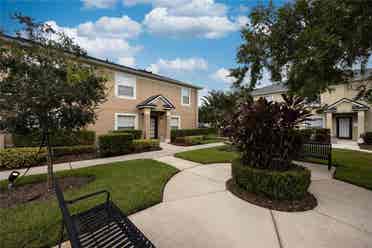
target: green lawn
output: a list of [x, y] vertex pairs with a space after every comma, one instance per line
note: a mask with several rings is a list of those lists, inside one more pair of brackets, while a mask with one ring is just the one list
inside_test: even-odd
[[228, 163], [238, 156], [237, 153], [230, 150], [229, 146], [220, 146], [218, 147], [208, 148], [189, 151], [178, 153], [174, 155], [179, 158], [196, 162], [204, 164], [219, 163]]
[[[333, 149], [332, 155], [333, 157], [333, 164], [337, 166], [335, 178], [344, 181], [367, 188], [372, 190], [372, 153], [368, 153], [348, 150], [337, 149]], [[176, 154], [176, 157], [204, 164], [215, 163], [224, 163], [229, 162], [233, 159], [238, 156], [235, 152], [228, 149], [228, 146], [224, 146], [218, 147], [183, 152]], [[310, 162], [314, 162], [327, 164], [327, 162], [314, 159], [309, 159]]]
[[[127, 214], [135, 212], [161, 202], [163, 189], [168, 179], [177, 172], [177, 169], [165, 164], [152, 160], [133, 160], [129, 161], [67, 171], [57, 173], [57, 177], [72, 176], [95, 176], [95, 180], [79, 189], [70, 190], [65, 193], [67, 199], [76, 197], [80, 195], [104, 189], [110, 190], [113, 201]], [[56, 199], [52, 199], [47, 201], [30, 203], [12, 208], [0, 208], [0, 247], [49, 247], [57, 243], [60, 226], [61, 216]], [[72, 208], [72, 212], [85, 209], [103, 200], [104, 199], [93, 199], [82, 203]], [[45, 180], [45, 175], [43, 176], [30, 176], [22, 179], [21, 183], [23, 184], [35, 181]], [[4, 181], [0, 183], [0, 187], [7, 187]]]

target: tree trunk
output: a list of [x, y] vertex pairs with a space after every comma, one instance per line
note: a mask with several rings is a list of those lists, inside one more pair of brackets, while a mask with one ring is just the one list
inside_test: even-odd
[[53, 189], [53, 153], [50, 142], [50, 135], [48, 130], [45, 134], [46, 139], [47, 153], [47, 187], [48, 191], [52, 191]]

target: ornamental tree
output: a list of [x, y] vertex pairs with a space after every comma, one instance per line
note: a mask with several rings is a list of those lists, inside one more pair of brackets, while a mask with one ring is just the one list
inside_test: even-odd
[[225, 131], [241, 154], [242, 163], [248, 166], [261, 169], [284, 170], [291, 168], [293, 159], [297, 157], [302, 147], [302, 135], [296, 130], [302, 122], [306, 120], [311, 114], [305, 107], [303, 98], [283, 95], [284, 102], [269, 102], [264, 97], [256, 101], [247, 101], [241, 102], [234, 114], [233, 114]]
[[105, 87], [105, 78], [97, 75], [96, 70], [92, 65], [82, 63], [81, 59], [87, 53], [70, 39], [65, 33], [54, 31], [48, 24], [34, 22], [32, 18], [16, 14], [13, 18], [24, 27], [17, 35], [17, 39], [9, 39], [0, 36], [0, 106], [1, 126], [10, 133], [24, 134], [38, 129], [43, 135], [48, 152], [48, 189], [52, 188], [53, 168], [52, 151], [49, 136], [58, 129], [63, 129], [69, 131], [75, 130], [94, 122], [96, 118], [96, 108], [106, 100]]
[[[237, 53], [237, 62], [241, 65], [231, 71], [231, 76], [236, 77], [235, 87], [246, 87], [253, 89], [261, 78], [265, 68], [271, 75], [272, 82], [283, 82], [295, 93], [306, 97], [314, 96], [328, 89], [332, 85], [348, 82], [353, 75], [353, 68], [359, 68], [364, 73], [372, 51], [372, 1], [328, 0], [294, 0], [277, 9], [271, 2], [265, 6], [258, 6], [250, 14], [250, 23], [241, 32], [243, 42]], [[360, 88], [361, 95], [372, 101], [372, 93], [371, 86], [366, 80], [365, 87]], [[248, 74], [250, 79], [248, 85], [243, 85], [243, 79]]]

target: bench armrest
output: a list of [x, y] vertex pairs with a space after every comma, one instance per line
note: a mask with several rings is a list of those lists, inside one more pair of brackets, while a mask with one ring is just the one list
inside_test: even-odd
[[73, 204], [79, 201], [92, 197], [102, 194], [106, 194], [106, 201], [107, 203], [110, 199], [110, 193], [106, 190], [102, 190], [100, 191], [99, 191], [82, 196], [71, 200], [66, 200], [65, 202], [68, 204]]

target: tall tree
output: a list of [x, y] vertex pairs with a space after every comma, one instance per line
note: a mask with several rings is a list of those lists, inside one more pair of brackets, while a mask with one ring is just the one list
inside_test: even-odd
[[[272, 81], [281, 81], [288, 85], [291, 91], [304, 96], [313, 96], [328, 89], [332, 85], [347, 82], [353, 75], [353, 68], [358, 67], [363, 74], [372, 51], [372, 4], [370, 0], [353, 1], [349, 0], [296, 0], [276, 9], [272, 2], [265, 6], [261, 5], [256, 7], [250, 14], [250, 24], [243, 28], [241, 34], [244, 41], [237, 52], [237, 62], [241, 65], [231, 71], [231, 75], [237, 78], [235, 87], [242, 87], [244, 76], [249, 75], [250, 80], [248, 85], [250, 89], [254, 88], [266, 69], [270, 72]], [[371, 96], [371, 90], [365, 90], [364, 94]]]
[[52, 188], [53, 168], [53, 162], [52, 151], [49, 137], [55, 130], [60, 129], [72, 130], [81, 128], [95, 121], [96, 117], [95, 109], [106, 100], [105, 89], [105, 78], [97, 75], [96, 70], [93, 66], [81, 63], [81, 58], [87, 53], [63, 33], [57, 32], [44, 23], [38, 23], [29, 17], [16, 14], [14, 17], [24, 28], [16, 34], [18, 39], [7, 39], [0, 36], [0, 106], [1, 126], [11, 133], [25, 133], [40, 130], [45, 139], [48, 153], [48, 189]]
[[199, 109], [200, 117], [201, 122], [210, 123], [213, 127], [218, 128], [223, 128], [224, 122], [229, 115], [233, 112], [238, 100], [240, 96], [237, 93], [220, 91], [213, 90], [208, 93], [208, 95], [202, 98], [202, 104]]

